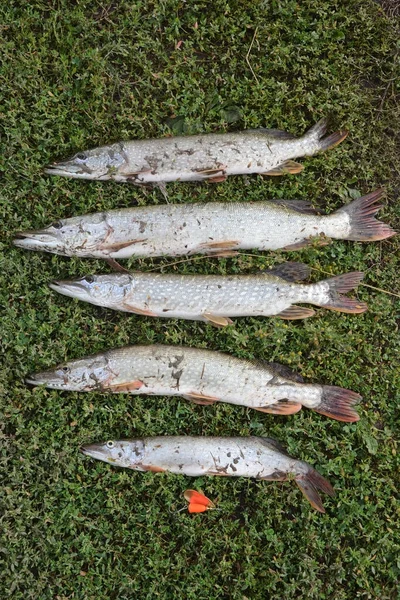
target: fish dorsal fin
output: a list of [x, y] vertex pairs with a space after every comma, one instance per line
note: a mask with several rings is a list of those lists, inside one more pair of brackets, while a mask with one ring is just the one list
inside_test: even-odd
[[282, 200], [279, 199], [275, 200], [271, 200], [270, 202], [286, 208], [293, 211], [303, 214], [316, 215], [322, 214], [321, 212], [316, 210], [311, 204], [310, 202], [301, 200]]
[[303, 383], [304, 381], [301, 375], [289, 368], [288, 366], [273, 362], [259, 361], [259, 365], [264, 368], [271, 372], [275, 375], [296, 383]]
[[297, 138], [294, 135], [285, 131], [277, 129], [259, 128], [253, 129], [247, 129], [242, 133], [249, 134], [262, 133], [272, 138], [284, 140], [292, 140]]
[[265, 445], [270, 448], [283, 454], [286, 456], [290, 457], [286, 449], [281, 443], [274, 439], [266, 437], [259, 437], [260, 441]]
[[306, 279], [310, 276], [310, 268], [305, 264], [298, 262], [286, 262], [276, 266], [270, 270], [264, 271], [264, 273], [273, 275], [284, 279], [289, 282], [300, 281]]

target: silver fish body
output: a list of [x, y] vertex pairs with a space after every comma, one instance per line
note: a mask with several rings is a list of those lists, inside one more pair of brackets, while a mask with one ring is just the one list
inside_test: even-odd
[[231, 323], [230, 317], [253, 316], [279, 316], [286, 319], [296, 319], [309, 317], [314, 314], [314, 310], [296, 305], [297, 302], [308, 303], [343, 312], [360, 313], [367, 311], [367, 304], [346, 297], [341, 294], [357, 286], [363, 276], [360, 272], [349, 273], [313, 284], [301, 284], [292, 280], [307, 277], [310, 269], [301, 263], [284, 263], [270, 272], [253, 275], [185, 275], [136, 272], [129, 274], [114, 273], [102, 275], [91, 275], [77, 280], [53, 282], [50, 287], [60, 293], [101, 306], [142, 315], [167, 318], [180, 318], [210, 322], [218, 326], [224, 326]]
[[195, 403], [207, 405], [220, 401], [251, 408], [274, 414], [292, 414], [300, 410], [302, 406], [338, 420], [352, 422], [359, 418], [352, 406], [361, 399], [357, 393], [338, 387], [303, 383], [301, 377], [286, 367], [274, 363], [254, 362], [236, 358], [224, 353], [177, 346], [151, 345], [147, 346], [128, 346], [69, 362], [44, 372], [31, 375], [26, 382], [32, 385], [43, 385], [53, 389], [77, 391], [94, 391], [171, 396], [181, 396]]
[[80, 449], [85, 455], [115, 466], [124, 467], [139, 471], [167, 472], [195, 477], [209, 475], [244, 477], [274, 481], [283, 481], [292, 477], [313, 507], [320, 512], [325, 512], [317, 490], [321, 490], [333, 497], [334, 491], [329, 482], [307, 463], [289, 456], [279, 443], [269, 438], [255, 437], [225, 437], [165, 436], [128, 440], [112, 441], [84, 446]]
[[278, 130], [263, 129], [219, 134], [208, 134], [122, 142], [81, 152], [68, 160], [52, 164], [44, 171], [49, 174], [83, 179], [100, 180], [128, 181], [138, 184], [156, 184], [173, 181], [223, 181], [228, 175], [259, 173], [278, 175], [287, 172], [298, 173], [303, 166], [293, 162], [292, 158], [312, 155], [335, 146], [345, 139], [347, 132], [341, 131], [324, 138], [327, 126], [327, 119], [322, 119], [300, 138]]
[[49, 252], [63, 255], [109, 259], [122, 259], [134, 256], [141, 257], [172, 256], [197, 254], [217, 254], [245, 249], [275, 250], [280, 249], [294, 250], [315, 243], [328, 243], [330, 239], [341, 239], [370, 241], [384, 239], [395, 234], [390, 227], [374, 218], [374, 214], [382, 207], [375, 203], [382, 198], [382, 190], [377, 190], [347, 205], [330, 215], [318, 215], [307, 202], [295, 201], [185, 204], [127, 208], [69, 218], [58, 221], [43, 229], [20, 232], [14, 242], [16, 246], [26, 249]]

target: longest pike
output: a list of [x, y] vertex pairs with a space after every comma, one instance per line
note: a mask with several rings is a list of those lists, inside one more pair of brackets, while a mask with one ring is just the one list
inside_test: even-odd
[[280, 265], [272, 270], [254, 275], [184, 275], [134, 272], [130, 274], [115, 273], [102, 275], [91, 275], [75, 280], [53, 282], [50, 287], [60, 293], [101, 306], [152, 317], [179, 318], [209, 322], [217, 326], [225, 326], [232, 323], [230, 317], [245, 316], [277, 316], [284, 319], [298, 319], [310, 317], [315, 314], [312, 309], [296, 305], [297, 302], [314, 304], [332, 310], [349, 313], [364, 313], [368, 306], [363, 302], [342, 295], [358, 285], [364, 275], [358, 271], [327, 279], [314, 284], [303, 284], [294, 282], [308, 277], [310, 268], [300, 263], [289, 262]]
[[361, 399], [358, 393], [339, 387], [303, 383], [302, 378], [287, 367], [275, 363], [257, 362], [238, 359], [224, 353], [178, 346], [150, 345], [146, 346], [131, 346], [115, 349], [69, 362], [44, 372], [31, 375], [26, 382], [32, 385], [43, 385], [53, 389], [77, 391], [91, 391], [172, 396], [181, 396], [195, 403], [206, 405], [221, 401], [251, 408], [271, 414], [294, 414], [304, 406], [322, 414], [341, 421], [354, 422], [360, 418], [352, 406]]
[[317, 153], [334, 147], [346, 138], [348, 132], [340, 131], [326, 137], [327, 121], [322, 119], [301, 137], [297, 138], [289, 133], [274, 129], [259, 129], [219, 134], [208, 134], [122, 142], [81, 152], [66, 161], [55, 163], [45, 169], [45, 173], [81, 179], [127, 181], [137, 184], [156, 184], [173, 181], [208, 181], [217, 182], [224, 181], [229, 175], [258, 173], [269, 175], [281, 175], [285, 173], [297, 173], [304, 169], [302, 165], [293, 161], [295, 157], [312, 156]]
[[328, 243], [330, 239], [340, 239], [364, 241], [382, 240], [395, 234], [394, 230], [373, 217], [382, 206], [375, 204], [382, 198], [382, 190], [377, 190], [347, 205], [330, 215], [320, 215], [305, 201], [293, 201], [187, 204], [127, 208], [63, 219], [43, 229], [20, 232], [14, 242], [16, 246], [31, 250], [44, 251], [61, 255], [110, 259], [128, 258], [132, 256], [147, 257], [234, 252], [240, 249], [283, 250], [296, 250], [315, 243]]
[[330, 483], [324, 478], [309, 464], [291, 457], [277, 441], [263, 437], [227, 437], [166, 436], [139, 439], [112, 441], [84, 446], [80, 449], [85, 455], [119, 467], [124, 467], [139, 471], [164, 472], [192, 476], [215, 475], [237, 477], [249, 477], [262, 480], [275, 481], [284, 481], [292, 477], [304, 495], [313, 507], [320, 512], [325, 513], [318, 490], [320, 490], [333, 497], [334, 491]]

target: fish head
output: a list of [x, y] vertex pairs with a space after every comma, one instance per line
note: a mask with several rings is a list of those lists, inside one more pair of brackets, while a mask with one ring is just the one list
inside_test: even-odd
[[36, 386], [42, 385], [48, 388], [63, 390], [80, 391], [103, 390], [119, 375], [111, 370], [107, 356], [103, 354], [83, 358], [59, 365], [52, 369], [27, 376], [26, 383]]
[[101, 147], [79, 152], [65, 161], [57, 162], [47, 166], [44, 170], [46, 174], [63, 176], [74, 178], [98, 180], [105, 180], [116, 179], [120, 169], [128, 164], [128, 160], [123, 143], [117, 143], [112, 145]]
[[117, 466], [129, 468], [139, 468], [144, 455], [144, 442], [140, 439], [135, 440], [120, 440], [116, 441], [112, 440], [102, 443], [98, 443], [82, 446], [80, 451], [85, 455]]
[[112, 232], [112, 229], [107, 222], [107, 217], [106, 213], [93, 213], [95, 214], [69, 218], [53, 222], [48, 226], [42, 229], [36, 230], [28, 230], [16, 234], [13, 244], [18, 247], [29, 250], [42, 251], [69, 256], [73, 255], [80, 256], [93, 256], [97, 249], [101, 249], [102, 244]]
[[90, 275], [74, 280], [57, 280], [49, 284], [50, 288], [64, 295], [101, 306], [114, 306], [119, 307], [123, 302], [127, 292], [131, 288], [132, 282], [132, 277], [128, 274], [121, 274]]

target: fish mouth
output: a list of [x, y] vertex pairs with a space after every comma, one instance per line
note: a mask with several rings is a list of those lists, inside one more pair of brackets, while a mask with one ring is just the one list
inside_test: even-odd
[[29, 376], [25, 378], [25, 383], [31, 386], [39, 386], [43, 385], [50, 388], [59, 389], [63, 387], [61, 382], [55, 378], [54, 373], [48, 372], [42, 372], [40, 373], [27, 375]]
[[87, 291], [84, 285], [78, 281], [58, 280], [54, 280], [49, 284], [49, 288], [61, 294], [74, 298], [87, 297], [88, 295]]
[[84, 445], [80, 447], [80, 451], [86, 456], [88, 456], [95, 459], [107, 462], [107, 458], [105, 452], [104, 454], [103, 444], [95, 443], [97, 444]]
[[98, 175], [86, 166], [82, 165], [77, 165], [70, 161], [65, 161], [51, 164], [46, 166], [43, 170], [44, 173], [48, 175], [53, 175], [67, 177], [87, 179], [98, 179]]
[[47, 230], [29, 230], [22, 232], [18, 232], [12, 242], [17, 247], [36, 251], [45, 250], [52, 248], [56, 248], [57, 242], [56, 236]]

